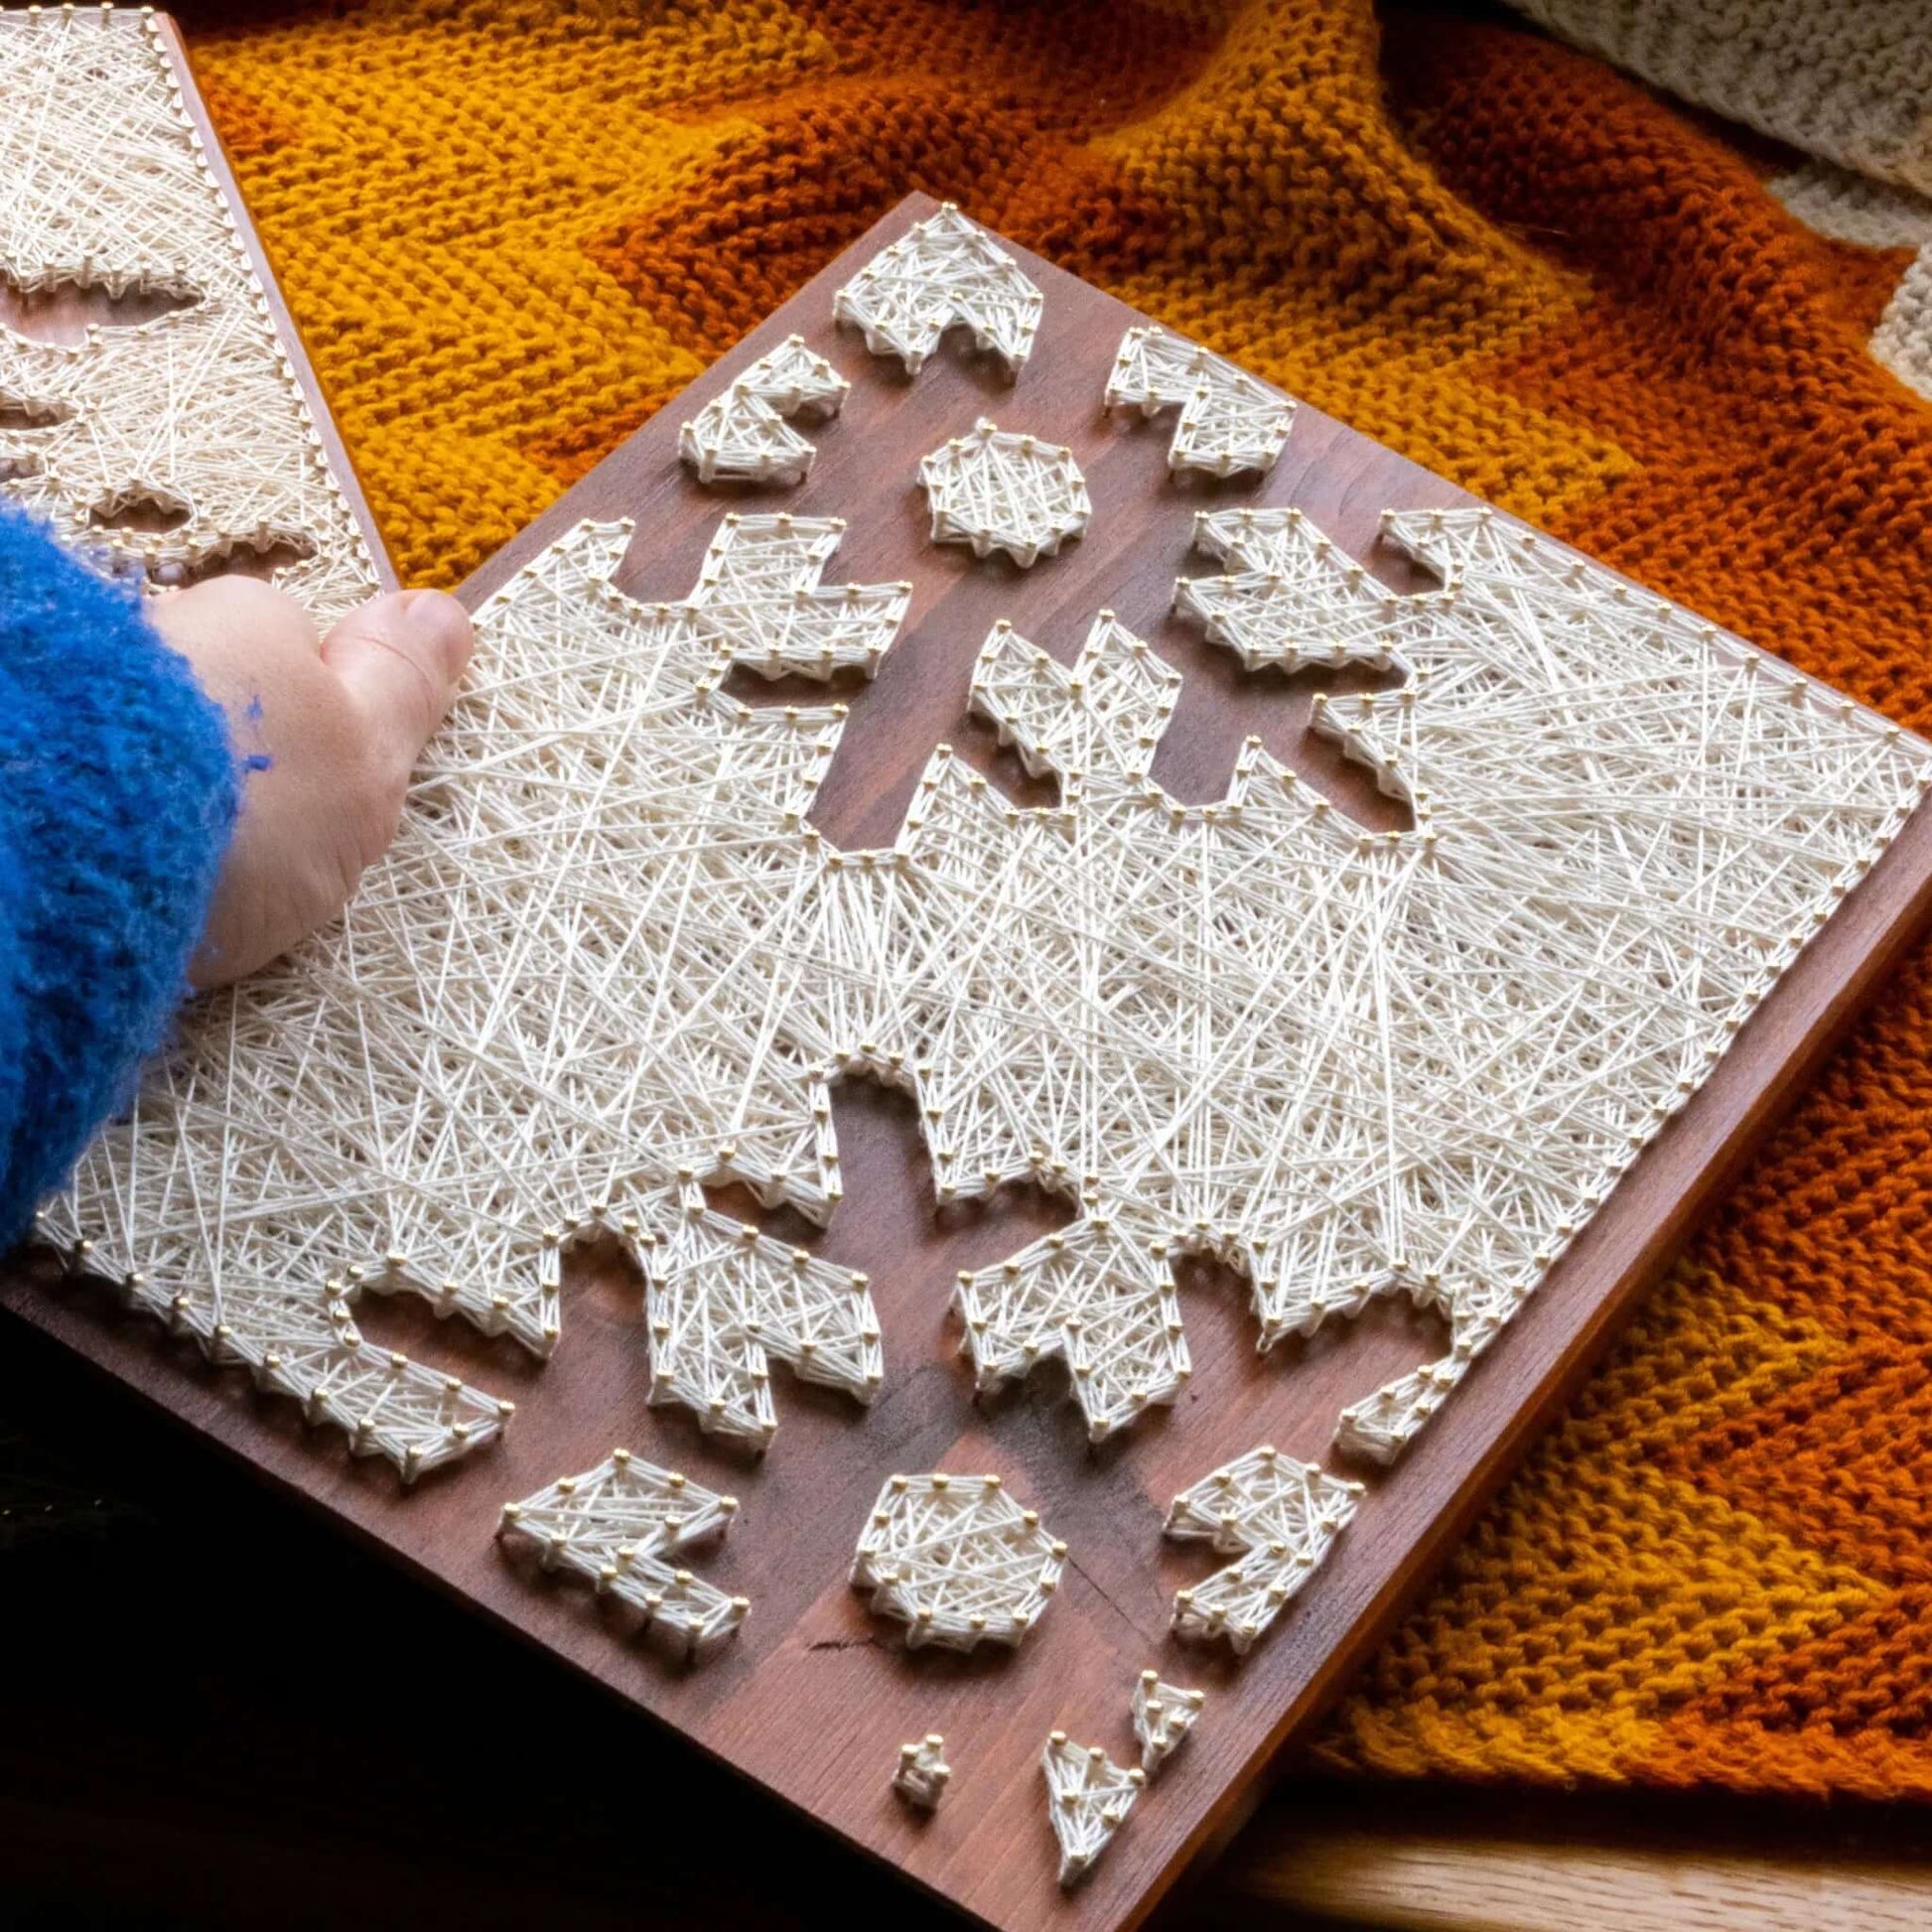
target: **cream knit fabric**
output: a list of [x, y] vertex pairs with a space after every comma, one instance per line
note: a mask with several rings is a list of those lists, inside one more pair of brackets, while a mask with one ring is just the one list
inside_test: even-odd
[[1932, 195], [1932, 7], [1922, 0], [1512, 0], [1520, 10], [1562, 37], [1688, 100], [1863, 175]]
[[1519, 10], [1564, 38], [1688, 100], [1803, 150], [1818, 159], [1770, 185], [1792, 213], [1820, 232], [1872, 247], [1916, 246], [1917, 250], [1869, 342], [1870, 353], [1909, 386], [1932, 398], [1932, 0], [1512, 0]]

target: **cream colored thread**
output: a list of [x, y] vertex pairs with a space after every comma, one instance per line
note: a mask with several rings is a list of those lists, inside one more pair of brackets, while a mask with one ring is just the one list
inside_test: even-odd
[[561, 1566], [590, 1581], [598, 1595], [611, 1594], [643, 1613], [645, 1620], [671, 1634], [688, 1657], [736, 1632], [750, 1608], [749, 1599], [725, 1593], [669, 1560], [693, 1545], [723, 1537], [737, 1513], [737, 1499], [715, 1493], [620, 1449], [594, 1469], [559, 1481], [503, 1509], [497, 1535], [526, 1537], [538, 1547], [545, 1571]]
[[[474, 679], [421, 765], [400, 837], [339, 924], [264, 973], [187, 1010], [176, 1048], [150, 1068], [132, 1112], [98, 1136], [45, 1225], [85, 1266], [141, 1284], [128, 1297], [252, 1364], [273, 1353], [288, 1377], [316, 1358], [304, 1284], [352, 1257], [341, 1293], [407, 1292], [542, 1354], [556, 1341], [562, 1253], [597, 1228], [627, 1241], [647, 1273], [653, 1399], [687, 1401], [706, 1427], [761, 1446], [773, 1429], [768, 1359], [866, 1400], [883, 1375], [878, 1323], [865, 1281], [707, 1209], [698, 1181], [732, 1177], [822, 1218], [841, 1192], [822, 1065], [831, 1041], [777, 1027], [804, 962], [791, 916], [826, 858], [802, 821], [838, 737], [844, 706], [751, 710], [718, 689], [735, 656], [773, 676], [875, 667], [904, 615], [904, 587], [818, 586], [841, 525], [782, 516], [726, 518], [689, 600], [638, 606], [608, 587], [629, 528], [586, 525], [559, 541], [483, 610]], [[395, 1449], [421, 1459], [493, 1435], [471, 1416], [488, 1397], [449, 1393]]]
[[851, 386], [827, 360], [811, 351], [795, 334], [777, 347], [756, 361], [680, 429], [680, 458], [706, 483], [723, 481], [796, 484], [810, 472], [816, 453], [812, 443], [786, 424], [787, 417], [814, 423], [837, 415]]
[[954, 325], [968, 328], [978, 348], [1001, 358], [1011, 379], [1029, 357], [1043, 308], [1041, 293], [991, 236], [949, 204], [871, 260], [834, 295], [834, 320], [859, 328], [872, 354], [897, 354], [909, 374], [916, 374]]
[[871, 1590], [873, 1612], [905, 1622], [907, 1646], [969, 1650], [986, 1641], [1018, 1646], [1057, 1590], [1065, 1559], [1065, 1545], [1041, 1528], [1036, 1511], [1018, 1505], [997, 1476], [939, 1473], [891, 1476], [884, 1485], [857, 1547], [849, 1578], [855, 1587]]
[[1082, 535], [1089, 523], [1092, 509], [1084, 480], [1070, 450], [1027, 435], [1000, 431], [992, 420], [981, 417], [969, 434], [953, 439], [921, 460], [919, 481], [928, 497], [931, 542], [968, 544], [981, 559], [1000, 549], [1023, 569], [1031, 568], [1041, 555], [1055, 555], [1062, 541]]
[[[133, 328], [91, 328], [75, 346], [31, 342], [0, 325], [0, 400], [42, 420], [0, 431], [0, 483], [71, 543], [105, 549], [158, 575], [199, 573], [230, 555], [293, 547], [306, 558], [274, 576], [324, 625], [379, 588], [374, 564], [335, 478], [231, 213], [222, 201], [150, 15], [91, 8], [0, 13], [0, 265], [30, 293], [76, 286], [194, 296], [194, 305]], [[94, 519], [147, 499], [186, 518], [165, 534], [112, 530]]]
[[892, 1784], [898, 1796], [915, 1809], [929, 1814], [938, 1808], [952, 1774], [944, 1756], [944, 1738], [939, 1732], [926, 1734], [920, 1742], [901, 1744]]
[[1197, 1721], [1205, 1704], [1205, 1693], [1163, 1683], [1156, 1670], [1148, 1669], [1138, 1678], [1131, 1702], [1133, 1727], [1142, 1752], [1142, 1767], [1151, 1778], [1182, 1742]]
[[1237, 1654], [1245, 1654], [1316, 1570], [1353, 1514], [1364, 1488], [1264, 1446], [1218, 1469], [1173, 1500], [1165, 1533], [1175, 1540], [1208, 1540], [1216, 1551], [1240, 1558], [1201, 1584], [1175, 1592], [1173, 1627], [1178, 1635], [1200, 1639], [1225, 1637]]
[[1063, 1731], [1051, 1731], [1041, 1761], [1048, 1788], [1049, 1818], [1060, 1849], [1058, 1882], [1069, 1889], [1085, 1877], [1136, 1804], [1146, 1783], [1146, 1773], [1138, 1767], [1125, 1769], [1113, 1763], [1100, 1747], [1083, 1747], [1071, 1741]]
[[[711, 1212], [695, 1190], [727, 1178], [824, 1219], [843, 1195], [829, 1088], [862, 1073], [912, 1094], [942, 1203], [1029, 1178], [1083, 1207], [1074, 1225], [960, 1283], [965, 1346], [985, 1387], [1058, 1356], [1096, 1438], [1175, 1395], [1189, 1367], [1171, 1270], [1177, 1254], [1211, 1254], [1247, 1276], [1265, 1344], [1397, 1293], [1445, 1315], [1449, 1351], [1346, 1412], [1340, 1442], [1387, 1460], [1441, 1405], [1932, 784], [1921, 744], [1506, 519], [1471, 510], [1391, 517], [1385, 534], [1445, 583], [1438, 594], [1394, 597], [1294, 511], [1205, 516], [1198, 537], [1233, 566], [1228, 582], [1179, 594], [1256, 661], [1360, 660], [1407, 673], [1404, 688], [1317, 705], [1315, 726], [1415, 810], [1413, 832], [1366, 834], [1252, 745], [1222, 801], [1183, 806], [1149, 776], [1178, 680], [1137, 637], [1104, 617], [1070, 670], [998, 625], [982, 650], [973, 703], [1064, 796], [1052, 809], [1022, 811], [941, 748], [891, 849], [836, 852], [806, 823], [844, 708], [743, 706], [721, 688], [732, 661], [771, 674], [876, 667], [906, 608], [903, 587], [817, 588], [837, 526], [788, 517], [727, 518], [690, 599], [639, 606], [609, 585], [628, 532], [581, 527], [535, 559], [483, 610], [474, 681], [426, 759], [400, 840], [339, 927], [245, 987], [196, 1006], [128, 1122], [109, 1127], [80, 1165], [67, 1238], [86, 1232], [135, 1300], [247, 1357], [277, 1346], [279, 1307], [311, 1337], [310, 1282], [407, 1290], [540, 1350], [554, 1339], [561, 1249], [587, 1227], [619, 1233], [646, 1266], [654, 1394], [755, 1445], [771, 1436], [770, 1359], [865, 1398], [882, 1372], [877, 1319], [863, 1282]], [[446, 1443], [449, 1424], [422, 1414], [415, 1445]]]
[[1267, 473], [1280, 456], [1292, 427], [1296, 404], [1234, 364], [1189, 342], [1151, 325], [1130, 329], [1123, 338], [1103, 398], [1107, 410], [1138, 408], [1147, 419], [1173, 407], [1180, 411], [1167, 455], [1172, 471], [1192, 470], [1223, 478], [1247, 472]]

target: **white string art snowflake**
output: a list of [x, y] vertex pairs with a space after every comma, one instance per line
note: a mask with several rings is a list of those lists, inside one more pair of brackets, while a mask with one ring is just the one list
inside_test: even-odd
[[1207, 1540], [1219, 1553], [1236, 1555], [1240, 1560], [1175, 1594], [1172, 1625], [1177, 1634], [1197, 1638], [1225, 1637], [1237, 1654], [1245, 1654], [1317, 1569], [1353, 1515], [1364, 1487], [1264, 1446], [1216, 1470], [1173, 1501], [1165, 1533], [1175, 1540]]
[[1124, 1768], [1114, 1764], [1101, 1747], [1082, 1747], [1058, 1730], [1051, 1732], [1041, 1760], [1048, 1788], [1049, 1818], [1060, 1849], [1058, 1882], [1069, 1889], [1085, 1877], [1133, 1809], [1145, 1787], [1147, 1774], [1140, 1767]]
[[816, 423], [837, 415], [851, 386], [826, 359], [809, 349], [797, 334], [750, 365], [692, 419], [680, 425], [679, 455], [704, 483], [725, 481], [797, 484], [809, 474], [816, 452], [813, 444], [788, 425], [787, 418]]
[[706, 1208], [702, 1188], [728, 1180], [824, 1221], [843, 1195], [830, 1090], [845, 1077], [884, 1079], [913, 1099], [941, 1202], [1030, 1179], [1078, 1204], [1077, 1220], [959, 1285], [965, 1348], [985, 1387], [1057, 1359], [1096, 1438], [1174, 1397], [1188, 1373], [1173, 1264], [1203, 1253], [1246, 1276], [1265, 1345], [1400, 1294], [1444, 1316], [1449, 1351], [1345, 1412], [1339, 1442], [1386, 1460], [1433, 1415], [1932, 785], [1925, 746], [1504, 518], [1477, 510], [1394, 516], [1384, 534], [1438, 577], [1439, 592], [1393, 596], [1295, 512], [1221, 512], [1199, 526], [1230, 572], [1179, 592], [1252, 661], [1386, 664], [1403, 686], [1316, 707], [1316, 726], [1414, 810], [1413, 831], [1366, 834], [1253, 745], [1220, 801], [1187, 806], [1150, 777], [1178, 680], [1138, 638], [1103, 617], [1070, 668], [999, 624], [982, 648], [972, 702], [1062, 794], [1054, 808], [1023, 811], [941, 747], [893, 846], [838, 852], [807, 821], [843, 725], [843, 706], [750, 707], [725, 692], [727, 672], [874, 670], [907, 608], [904, 586], [823, 586], [837, 525], [799, 517], [726, 518], [688, 599], [639, 605], [610, 584], [627, 533], [589, 525], [558, 538], [485, 606], [473, 680], [426, 759], [399, 840], [338, 927], [245, 986], [197, 1005], [126, 1118], [96, 1140], [53, 1225], [151, 1310], [409, 1464], [487, 1440], [490, 1400], [365, 1347], [341, 1307], [360, 1289], [403, 1290], [542, 1352], [557, 1336], [560, 1254], [587, 1228], [618, 1234], [645, 1266], [653, 1395], [760, 1448], [775, 1428], [770, 1361], [866, 1399], [884, 1371], [868, 1284]]
[[[49, 519], [67, 542], [110, 551], [160, 574], [199, 574], [236, 553], [299, 555], [274, 579], [325, 624], [379, 588], [372, 559], [337, 483], [230, 212], [224, 205], [150, 13], [48, 7], [0, 14], [0, 270], [30, 294], [73, 288], [185, 298], [187, 305], [134, 327], [94, 327], [74, 345], [34, 342], [0, 326], [0, 486]], [[130, 505], [170, 513], [178, 522], [162, 532], [114, 527]]]
[[1082, 474], [1070, 450], [1024, 434], [1001, 431], [991, 419], [981, 418], [967, 435], [953, 439], [921, 460], [919, 479], [928, 498], [933, 543], [966, 543], [980, 558], [1002, 550], [1023, 569], [1031, 568], [1041, 555], [1055, 555], [1062, 541], [1082, 535], [1091, 519], [1091, 504]]
[[1017, 1646], [1045, 1609], [1060, 1581], [1067, 1547], [1042, 1529], [1036, 1512], [1014, 1501], [998, 1476], [939, 1473], [890, 1476], [859, 1541], [850, 1574], [853, 1587], [871, 1590], [873, 1611], [907, 1623], [906, 1645], [969, 1650], [986, 1640]]
[[687, 1548], [723, 1536], [735, 1516], [739, 1503], [620, 1449], [591, 1471], [561, 1479], [529, 1497], [503, 1506], [498, 1535], [524, 1537], [538, 1545], [544, 1570], [563, 1567], [589, 1580], [599, 1595], [610, 1593], [642, 1612], [646, 1621], [672, 1634], [688, 1656], [737, 1631], [750, 1607], [748, 1598], [725, 1593], [668, 1559]]
[[1172, 471], [1194, 470], [1222, 478], [1246, 472], [1267, 473], [1279, 458], [1292, 427], [1296, 404], [1237, 365], [1192, 343], [1148, 324], [1129, 329], [1123, 339], [1103, 398], [1106, 409], [1138, 408], [1147, 419], [1173, 407], [1180, 410], [1167, 458]]
[[1156, 1670], [1148, 1669], [1138, 1678], [1131, 1702], [1133, 1727], [1142, 1752], [1142, 1767], [1151, 1777], [1181, 1744], [1204, 1709], [1205, 1695], [1201, 1691], [1165, 1684]]
[[998, 356], [1011, 379], [1029, 357], [1043, 309], [1043, 298], [1016, 261], [986, 232], [949, 203], [873, 258], [834, 295], [834, 319], [861, 329], [871, 353], [898, 355], [908, 374], [916, 375], [952, 326], [968, 328], [978, 349]]

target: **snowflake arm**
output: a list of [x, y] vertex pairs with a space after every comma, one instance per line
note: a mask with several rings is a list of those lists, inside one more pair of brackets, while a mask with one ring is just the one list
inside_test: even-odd
[[1176, 1592], [1173, 1623], [1177, 1634], [1202, 1639], [1225, 1637], [1237, 1654], [1245, 1654], [1313, 1573], [1353, 1514], [1364, 1488], [1263, 1446], [1217, 1470], [1173, 1500], [1165, 1533], [1177, 1540], [1203, 1540], [1238, 1559], [1200, 1584]]
[[502, 1510], [498, 1537], [524, 1539], [536, 1546], [545, 1571], [561, 1567], [589, 1581], [598, 1595], [611, 1594], [642, 1613], [646, 1622], [671, 1633], [688, 1657], [735, 1633], [751, 1606], [745, 1597], [730, 1595], [670, 1560], [687, 1548], [722, 1537], [737, 1513], [737, 1499], [713, 1492], [619, 1449], [593, 1470], [565, 1478]]
[[834, 296], [834, 319], [860, 329], [872, 353], [898, 355], [909, 375], [916, 375], [951, 326], [966, 326], [979, 349], [997, 355], [1013, 378], [1030, 355], [1043, 308], [1043, 297], [1009, 254], [950, 203], [873, 259]]
[[706, 484], [720, 481], [797, 484], [809, 473], [815, 456], [814, 446], [785, 420], [821, 421], [837, 414], [851, 386], [826, 359], [809, 350], [796, 335], [752, 364], [679, 431], [679, 457]]
[[1223, 478], [1243, 473], [1267, 473], [1278, 459], [1292, 429], [1296, 404], [1230, 361], [1155, 326], [1130, 328], [1122, 340], [1103, 399], [1107, 409], [1138, 408], [1147, 419], [1173, 407], [1180, 411], [1167, 458], [1172, 471], [1191, 470]]

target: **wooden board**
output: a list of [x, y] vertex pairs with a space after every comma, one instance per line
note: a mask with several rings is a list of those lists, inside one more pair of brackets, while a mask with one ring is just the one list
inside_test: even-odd
[[[378, 582], [386, 590], [399, 584], [378, 527], [349, 463], [320, 383], [290, 316], [262, 241], [249, 217], [232, 171], [195, 80], [180, 31], [169, 16], [156, 13], [157, 45], [181, 91], [184, 108], [202, 143], [210, 182], [228, 210], [267, 305], [269, 318], [285, 352], [350, 515], [364, 537]], [[0, 324], [34, 340], [70, 346], [82, 341], [89, 326], [113, 321], [127, 327], [152, 318], [180, 305], [132, 290], [114, 299], [97, 290], [72, 287], [27, 295], [7, 281], [0, 261]], [[225, 565], [242, 574], [264, 574], [261, 562], [244, 549]], [[135, 23], [122, 15], [113, 31], [136, 31]]]
[[[760, 1465], [705, 1440], [679, 1411], [649, 1411], [639, 1285], [620, 1264], [582, 1267], [566, 1289], [564, 1342], [546, 1368], [410, 1305], [367, 1308], [368, 1330], [520, 1400], [506, 1439], [403, 1495], [386, 1465], [350, 1462], [339, 1437], [306, 1437], [297, 1416], [87, 1295], [9, 1284], [3, 1302], [339, 1520], [990, 1925], [1095, 1932], [1138, 1922], [1181, 1868], [1245, 1817], [1281, 1744], [1321, 1711], [1493, 1490], [1734, 1168], [1932, 910], [1932, 814], [1921, 812], [1753, 1018], [1715, 1075], [1648, 1151], [1413, 1449], [1371, 1491], [1323, 1570], [1246, 1661], [1168, 1639], [1171, 1594], [1214, 1564], [1159, 1535], [1168, 1501], [1215, 1464], [1264, 1441], [1318, 1459], [1341, 1407], [1441, 1349], [1427, 1321], [1384, 1304], [1343, 1329], [1256, 1358], [1252, 1318], [1233, 1283], [1203, 1270], [1184, 1295], [1195, 1372], [1184, 1400], [1094, 1450], [1071, 1405], [1033, 1392], [977, 1408], [946, 1307], [955, 1271], [1003, 1257], [1064, 1212], [1026, 1191], [937, 1218], [913, 1123], [899, 1102], [847, 1087], [837, 1117], [847, 1193], [829, 1233], [768, 1223], [871, 1275], [887, 1345], [887, 1386], [873, 1410], [788, 1382], [778, 1445]], [[1342, 678], [1249, 679], [1167, 615], [1194, 506], [1299, 503], [1339, 543], [1406, 588], [1371, 542], [1383, 508], [1466, 503], [1461, 492], [1305, 406], [1281, 462], [1260, 487], [1173, 483], [1163, 461], [1171, 426], [1110, 423], [1098, 401], [1130, 310], [1017, 249], [1045, 296], [1045, 318], [1020, 392], [949, 345], [913, 382], [830, 323], [833, 289], [932, 207], [915, 197], [886, 219], [477, 575], [464, 593], [475, 604], [563, 529], [585, 517], [637, 519], [620, 586], [649, 599], [682, 597], [732, 491], [700, 488], [677, 463], [677, 427], [753, 358], [796, 331], [855, 384], [803, 488], [756, 494], [760, 505], [849, 518], [839, 575], [913, 583], [912, 612], [874, 685], [846, 692], [854, 711], [814, 818], [842, 846], [890, 840], [932, 745], [944, 738], [1023, 796], [1035, 796], [964, 709], [971, 664], [993, 619], [1011, 614], [1031, 638], [1070, 658], [1095, 608], [1109, 605], [1187, 678], [1155, 774], [1186, 799], [1218, 797], [1250, 732], [1365, 818], [1390, 809], [1303, 734], [1311, 696]], [[664, 1663], [589, 1599], [491, 1540], [499, 1504], [601, 1459], [617, 1442], [742, 1497], [735, 1535], [697, 1567], [755, 1603], [741, 1636], [693, 1670]], [[1062, 1593], [1018, 1655], [907, 1654], [845, 1583], [853, 1544], [885, 1472], [996, 1469], [1071, 1548]], [[984, 411], [1073, 448], [1103, 512], [1087, 537], [1030, 577], [928, 543], [916, 459]], [[1037, 1755], [1052, 1726], [1130, 1761], [1128, 1695], [1146, 1665], [1208, 1692], [1207, 1713], [1081, 1891], [1059, 1895]], [[936, 1818], [916, 1819], [887, 1789], [898, 1742], [936, 1728], [945, 1734], [954, 1783]], [[477, 1683], [478, 1776], [486, 1786], [489, 1684]], [[556, 1738], [557, 1777], [602, 1775]]]

